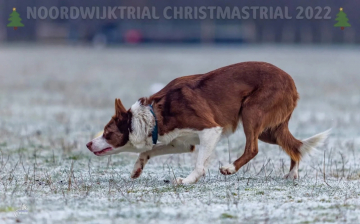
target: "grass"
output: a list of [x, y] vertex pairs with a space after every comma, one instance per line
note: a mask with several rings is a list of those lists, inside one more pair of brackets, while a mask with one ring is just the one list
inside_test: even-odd
[[[310, 206], [311, 210], [317, 214], [315, 220], [331, 222], [337, 219], [326, 217], [325, 213], [330, 211], [335, 212], [344, 209], [354, 211], [360, 210], [356, 202], [359, 194], [357, 182], [348, 178], [344, 178], [339, 182], [338, 178], [328, 175], [327, 180], [332, 187], [327, 186], [321, 179], [300, 179], [295, 186], [292, 181], [282, 180], [281, 175], [275, 172], [267, 178], [259, 177], [257, 168], [251, 169], [240, 176], [230, 176], [225, 179], [214, 170], [209, 171], [209, 176], [201, 179], [197, 185], [176, 185], [162, 180], [171, 180], [172, 176], [166, 167], [172, 166], [176, 176], [185, 176], [178, 171], [187, 172], [192, 169], [180, 169], [173, 165], [176, 158], [172, 156], [170, 160], [166, 160], [167, 166], [150, 161], [141, 179], [133, 181], [129, 179], [129, 174], [132, 167], [132, 161], [121, 156], [113, 157], [109, 164], [107, 158], [91, 157], [81, 152], [61, 152], [53, 153], [47, 150], [43, 151], [37, 150], [35, 154], [33, 150], [11, 152], [2, 150], [0, 159], [1, 173], [1, 186], [3, 202], [0, 202], [0, 213], [14, 213], [19, 207], [19, 203], [25, 198], [32, 198], [39, 203], [45, 203], [56, 199], [57, 203], [74, 208], [76, 199], [95, 208], [103, 208], [99, 211], [107, 211], [106, 207], [111, 208], [113, 203], [121, 207], [126, 206], [135, 206], [144, 209], [151, 204], [153, 208], [175, 207], [181, 208], [182, 213], [188, 204], [192, 210], [199, 210], [192, 201], [201, 201], [202, 206], [225, 206], [218, 217], [222, 220], [246, 220], [237, 215], [239, 205], [244, 206], [249, 202], [253, 203], [258, 200], [268, 201], [261, 205], [267, 207], [267, 203], [296, 204], [309, 208], [309, 202], [315, 202], [328, 205]], [[92, 220], [88, 218], [75, 217], [67, 217], [67, 220], [79, 221]], [[139, 219], [149, 217], [141, 213], [135, 212], [132, 217]], [[126, 220], [130, 218], [123, 210], [117, 217]], [[311, 173], [312, 166], [303, 168], [302, 173]], [[97, 205], [93, 201], [106, 198], [108, 202], [102, 202]], [[52, 205], [48, 204], [50, 211], [57, 208]], [[267, 161], [262, 164], [258, 164], [257, 167], [264, 167]], [[349, 173], [354, 168], [347, 167]], [[350, 203], [338, 203], [344, 200]], [[30, 156], [26, 156], [26, 152], [30, 152]], [[268, 170], [271, 166], [275, 165], [268, 164]], [[231, 210], [230, 214], [224, 210]], [[27, 220], [26, 215], [21, 218]], [[35, 206], [30, 203], [28, 207]], [[336, 172], [335, 167], [330, 167]], [[123, 164], [120, 168], [117, 164]], [[162, 177], [157, 176], [160, 172]], [[318, 215], [315, 211], [321, 212]]]
[[16, 211], [16, 208], [7, 206], [8, 207], [0, 207], [0, 212], [12, 212]]
[[237, 219], [237, 216], [232, 215], [227, 213], [222, 213], [220, 216], [221, 219]]

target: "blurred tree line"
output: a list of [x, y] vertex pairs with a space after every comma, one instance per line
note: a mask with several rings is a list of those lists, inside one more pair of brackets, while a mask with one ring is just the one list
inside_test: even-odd
[[[243, 0], [239, 1], [227, 0], [181, 0], [166, 1], [146, 0], [120, 0], [116, 1], [110, 0], [25, 0], [0, 0], [0, 41], [56, 41], [89, 42], [96, 44], [135, 42], [176, 43], [180, 42], [193, 43], [240, 43], [244, 42], [259, 43], [263, 42], [270, 43], [360, 43], [360, 18], [358, 17], [360, 2], [351, 0], [340, 1], [336, 0], [316, 0], [312, 1], [292, 0]], [[156, 7], [158, 13], [162, 14], [163, 9], [168, 6], [208, 6], [233, 7], [254, 6], [281, 7], [288, 6], [290, 15], [294, 18], [290, 20], [282, 19], [254, 19], [250, 18], [245, 20], [238, 19], [168, 20], [162, 17], [157, 20], [136, 20], [119, 19], [115, 20], [81, 19], [27, 19], [27, 7], [42, 7], [48, 8], [52, 7], [71, 6], [83, 7], [102, 6], [112, 7], [123, 6]], [[315, 8], [319, 6], [323, 9], [321, 16], [325, 14], [324, 7], [331, 7], [330, 19], [295, 19], [299, 11], [295, 9], [299, 6]], [[15, 6], [21, 17], [25, 26], [15, 31], [6, 27], [10, 13]], [[343, 7], [351, 26], [344, 30], [334, 27], [336, 15], [341, 7]]]

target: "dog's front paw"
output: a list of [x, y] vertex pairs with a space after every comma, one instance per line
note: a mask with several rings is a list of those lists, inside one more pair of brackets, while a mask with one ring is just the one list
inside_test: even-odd
[[192, 180], [188, 178], [176, 178], [178, 179], [174, 180], [174, 184], [177, 185], [185, 185], [192, 184], [196, 183], [196, 180]]
[[131, 176], [131, 178], [135, 179], [139, 177], [140, 176], [145, 165], [147, 161], [147, 158], [141, 155], [136, 162], [133, 169]]
[[184, 178], [177, 178], [173, 180], [173, 184], [175, 185], [179, 185], [183, 184], [183, 182]]
[[220, 169], [220, 172], [224, 175], [230, 175], [236, 173], [236, 169], [234, 165], [232, 164], [228, 164], [224, 166], [223, 165]]
[[142, 168], [139, 168], [135, 169], [135, 167], [131, 175], [131, 178], [134, 179], [138, 178], [141, 174], [142, 172]]
[[185, 185], [194, 184], [198, 181], [197, 180], [196, 178], [189, 177], [185, 177], [187, 178], [176, 178], [178, 179], [174, 180], [174, 184], [177, 185]]

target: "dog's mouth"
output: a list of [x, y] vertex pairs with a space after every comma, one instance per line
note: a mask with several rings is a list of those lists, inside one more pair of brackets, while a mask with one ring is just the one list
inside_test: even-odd
[[95, 155], [100, 156], [112, 150], [112, 147], [108, 147], [100, 151], [96, 152], [94, 152]]

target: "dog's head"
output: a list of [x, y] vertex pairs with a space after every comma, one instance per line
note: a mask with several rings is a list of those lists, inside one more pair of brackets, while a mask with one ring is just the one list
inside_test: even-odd
[[129, 137], [131, 126], [132, 113], [130, 111], [127, 111], [120, 100], [121, 99], [115, 99], [115, 114], [104, 128], [103, 135], [100, 136], [87, 143], [87, 148], [97, 156], [101, 156], [113, 154], [123, 151], [129, 141]]

